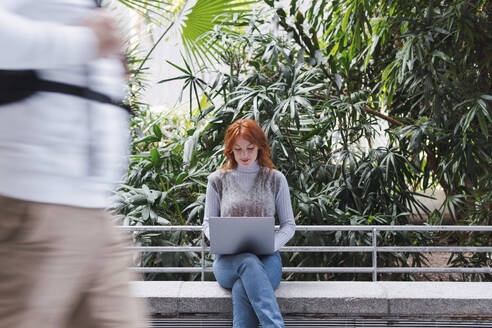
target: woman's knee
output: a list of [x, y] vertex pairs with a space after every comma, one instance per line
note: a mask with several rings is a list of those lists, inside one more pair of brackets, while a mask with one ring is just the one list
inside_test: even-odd
[[214, 261], [212, 266], [214, 275], [216, 280], [221, 287], [231, 289], [233, 286], [238, 277], [234, 270], [232, 270], [226, 266], [222, 266], [215, 261]]
[[239, 258], [240, 264], [255, 265], [263, 266], [263, 264], [257, 255], [256, 255], [252, 253], [241, 253], [239, 256]]
[[243, 253], [238, 260], [238, 272], [240, 273], [245, 270], [248, 269], [258, 270], [263, 268], [263, 264], [259, 258], [255, 254], [249, 253]]

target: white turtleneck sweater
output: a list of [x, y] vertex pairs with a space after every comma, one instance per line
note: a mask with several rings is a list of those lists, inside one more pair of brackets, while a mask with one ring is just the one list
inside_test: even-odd
[[[280, 175], [280, 187], [275, 197], [275, 207], [279, 220], [280, 227], [279, 231], [275, 233], [275, 252], [282, 247], [291, 239], [295, 232], [295, 222], [291, 202], [289, 188], [285, 176], [280, 172], [275, 170], [275, 174]], [[203, 224], [203, 229], [205, 234], [209, 239], [209, 217], [216, 217], [221, 216], [220, 210], [221, 208], [221, 199], [219, 193], [213, 188], [209, 179], [206, 193], [205, 212]], [[245, 190], [252, 190], [255, 179], [260, 169], [256, 160], [254, 163], [247, 167], [239, 166], [235, 169], [232, 169], [230, 173], [240, 186]]]

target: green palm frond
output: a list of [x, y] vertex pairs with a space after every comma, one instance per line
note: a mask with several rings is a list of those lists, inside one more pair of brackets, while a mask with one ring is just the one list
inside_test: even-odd
[[207, 0], [197, 0], [192, 6], [190, 2], [181, 9], [184, 11], [179, 22], [175, 22], [181, 27], [181, 39], [188, 57], [195, 63], [214, 63], [216, 55], [221, 49], [212, 43], [210, 38], [207, 33], [213, 31], [216, 25], [230, 25], [235, 26], [240, 25], [244, 19], [251, 11], [250, 6], [258, 1], [234, 0], [217, 0], [213, 1]]
[[118, 0], [119, 3], [142, 16], [150, 23], [149, 27], [156, 26], [168, 26], [165, 31], [157, 40], [143, 61], [141, 67], [145, 63], [150, 55], [162, 40], [169, 38], [174, 39], [171, 35], [175, 35], [179, 41], [178, 47], [182, 49], [188, 61], [192, 67], [196, 64], [201, 65], [206, 63], [213, 65], [218, 62], [218, 55], [225, 50], [213, 41], [212, 33], [217, 26], [226, 26], [238, 29], [242, 26], [247, 25], [252, 12], [252, 5], [261, 2], [257, 0], [135, 0]]

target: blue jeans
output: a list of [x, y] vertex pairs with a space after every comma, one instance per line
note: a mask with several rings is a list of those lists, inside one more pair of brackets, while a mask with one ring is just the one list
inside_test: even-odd
[[233, 313], [233, 327], [238, 328], [256, 328], [260, 321], [263, 328], [273, 328], [284, 327], [284, 323], [274, 294], [274, 290], [280, 284], [282, 272], [282, 265], [279, 253], [276, 252], [271, 255], [258, 256], [251, 253], [243, 253], [231, 255], [216, 255], [213, 265], [213, 272], [218, 283], [225, 288], [232, 289]]

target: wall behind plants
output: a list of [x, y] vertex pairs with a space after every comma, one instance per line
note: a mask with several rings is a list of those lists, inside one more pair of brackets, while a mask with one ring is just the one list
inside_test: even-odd
[[[127, 183], [121, 187], [119, 212], [125, 215], [128, 224], [201, 224], [207, 175], [223, 162], [222, 149], [223, 136], [226, 126], [238, 118], [251, 117], [258, 121], [269, 137], [275, 164], [288, 178], [297, 224], [408, 224], [412, 208], [422, 206], [415, 197], [420, 191], [440, 186], [447, 194], [445, 206], [449, 207], [457, 224], [488, 224], [491, 214], [491, 162], [492, 144], [488, 136], [492, 130], [490, 59], [490, 4], [484, 1], [454, 1], [445, 3], [438, 1], [292, 1], [287, 7], [276, 1], [265, 1], [265, 10], [250, 14], [247, 25], [241, 33], [225, 25], [208, 33], [210, 47], [220, 49], [216, 54], [219, 64], [228, 69], [215, 73], [215, 81], [203, 81], [191, 63], [174, 67], [192, 106], [188, 120], [158, 117], [145, 111], [134, 120], [133, 156]], [[325, 254], [296, 253], [283, 255], [284, 266], [370, 266], [370, 256], [362, 254]], [[389, 233], [378, 236], [380, 245], [408, 245], [458, 241], [472, 245], [491, 244], [489, 235], [462, 235], [444, 236], [415, 233]], [[354, 232], [314, 234], [297, 233], [290, 245], [370, 245], [370, 235]], [[198, 234], [137, 234], [138, 241], [147, 245], [198, 245]], [[141, 264], [153, 266], [198, 265], [196, 253], [186, 253], [181, 255], [145, 254]], [[422, 255], [398, 253], [381, 256], [379, 266], [419, 266], [427, 260]], [[492, 264], [486, 254], [471, 256], [453, 254], [450, 260], [454, 265], [475, 266]], [[338, 274], [307, 274], [284, 277], [288, 279], [369, 279], [366, 275]], [[389, 141], [384, 147], [375, 146], [375, 140], [382, 135]], [[470, 280], [491, 279], [487, 275], [470, 275], [462, 278]], [[428, 213], [432, 222], [439, 222], [440, 213]], [[148, 279], [177, 278], [164, 275], [150, 275]], [[382, 132], [378, 127], [383, 119], [389, 128]], [[392, 279], [411, 279], [411, 276], [393, 276]], [[188, 279], [186, 274], [177, 279]]]

